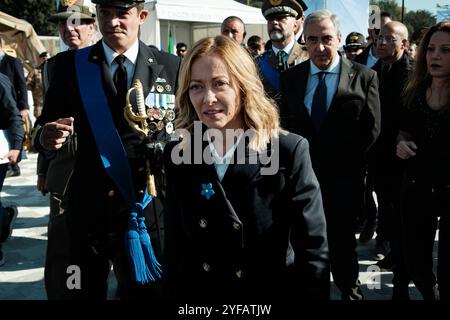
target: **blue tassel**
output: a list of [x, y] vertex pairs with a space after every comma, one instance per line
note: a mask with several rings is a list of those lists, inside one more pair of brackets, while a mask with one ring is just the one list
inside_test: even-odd
[[145, 217], [138, 217], [138, 231], [140, 242], [142, 246], [143, 256], [144, 254], [146, 264], [148, 267], [151, 274], [152, 282], [156, 279], [160, 279], [162, 271], [160, 263], [157, 260], [152, 247], [151, 240], [146, 227], [145, 222]]
[[143, 252], [140, 239], [140, 235], [138, 229], [137, 212], [131, 212], [128, 227], [126, 234], [126, 244], [128, 251], [130, 259], [130, 266], [133, 273], [136, 281], [143, 284], [153, 280], [153, 277], [146, 263], [146, 259]]

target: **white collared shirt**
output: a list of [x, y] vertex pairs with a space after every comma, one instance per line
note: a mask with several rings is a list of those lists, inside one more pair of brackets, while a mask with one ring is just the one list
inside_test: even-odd
[[[138, 54], [139, 48], [139, 41], [138, 38], [129, 49], [122, 54], [126, 57], [124, 65], [127, 71], [127, 82], [128, 88], [131, 87], [131, 84], [135, 70], [135, 66]], [[111, 49], [103, 40], [102, 43], [107, 63], [112, 77], [119, 66], [117, 64], [114, 60], [119, 54]]]
[[[285, 46], [282, 50], [287, 53], [283, 60], [284, 60], [283, 63], [286, 63], [291, 52], [295, 44], [295, 36], [294, 38], [289, 44]], [[277, 47], [272, 46], [272, 49], [276, 57], [280, 49], [276, 48]]]
[[212, 142], [208, 132], [207, 131], [207, 136], [211, 153], [215, 167], [219, 180], [221, 182], [227, 170], [229, 164], [238, 145], [243, 134], [241, 133], [237, 139], [235, 144], [227, 151], [223, 157], [219, 156], [213, 142]]
[[326, 72], [325, 78], [325, 82], [327, 87], [327, 112], [337, 90], [339, 81], [341, 57], [337, 54], [336, 57], [328, 69], [324, 70], [319, 69], [310, 59], [310, 72], [309, 72], [307, 85], [305, 93], [304, 102], [305, 106], [310, 114], [311, 114], [312, 103], [315, 91], [317, 86], [319, 82], [319, 78], [317, 74], [321, 72]]

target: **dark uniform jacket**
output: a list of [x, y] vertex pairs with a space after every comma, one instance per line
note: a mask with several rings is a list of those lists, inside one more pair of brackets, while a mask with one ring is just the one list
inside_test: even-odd
[[[40, 153], [37, 160], [37, 175], [46, 177], [44, 189], [59, 196], [65, 196], [70, 178], [72, 176], [75, 159], [76, 143], [76, 132], [69, 141], [60, 149], [56, 155], [50, 159], [49, 159]], [[54, 67], [57, 60], [55, 55], [47, 60], [39, 67], [42, 71], [42, 93], [44, 97], [49, 87], [54, 74]], [[41, 119], [38, 119], [35, 124], [35, 130], [38, 130], [41, 126]], [[32, 144], [35, 144], [34, 139]]]
[[16, 101], [14, 97], [14, 91], [11, 83], [7, 76], [0, 74], [0, 130], [8, 130], [8, 137], [10, 149], [18, 150], [22, 150], [22, 144], [23, 140], [24, 132], [23, 122], [16, 105]]
[[[87, 239], [89, 243], [98, 243], [101, 237], [107, 233], [125, 230], [129, 211], [128, 207], [124, 202], [118, 189], [104, 169], [99, 154], [81, 99], [75, 69], [75, 50], [57, 54], [51, 84], [46, 96], [43, 112], [39, 120], [41, 125], [66, 117], [74, 117], [74, 129], [77, 135], [77, 148], [74, 167], [68, 187], [71, 228], [77, 230], [76, 235]], [[88, 60], [100, 65], [101, 76], [105, 93], [113, 119], [126, 151], [129, 160], [136, 193], [139, 198], [145, 188], [146, 177], [145, 160], [139, 156], [136, 149], [143, 139], [138, 133], [129, 127], [124, 118], [124, 106], [119, 104], [112, 78], [105, 59], [101, 40], [92, 47]], [[140, 79], [146, 96], [158, 78], [166, 80], [166, 84], [171, 86], [171, 92], [166, 93], [174, 93], [179, 65], [179, 58], [175, 56], [161, 52], [140, 42], [138, 55], [133, 79]], [[36, 139], [38, 150], [43, 150]]]
[[10, 80], [13, 85], [16, 94], [17, 108], [20, 110], [29, 109], [28, 102], [28, 96], [26, 82], [24, 74], [23, 66], [20, 60], [14, 57], [5, 54], [3, 58], [0, 63], [0, 72], [6, 75]]
[[[245, 298], [280, 298], [301, 299], [328, 298], [329, 274], [326, 228], [319, 186], [311, 166], [306, 139], [290, 133], [281, 133], [279, 142], [279, 166], [279, 170], [273, 175], [262, 175], [260, 170], [265, 166], [260, 162], [250, 165], [246, 148], [246, 164], [230, 164], [220, 183], [213, 164], [175, 165], [171, 159], [172, 150], [177, 151], [172, 142], [165, 150], [165, 160], [167, 179], [167, 211], [165, 217], [165, 264], [170, 296], [180, 298], [226, 299]], [[214, 193], [209, 200], [203, 195], [204, 185], [211, 183]], [[209, 148], [204, 142], [203, 147]]]
[[283, 98], [280, 113], [284, 128], [307, 138], [310, 143], [312, 160], [315, 171], [322, 184], [321, 177], [344, 177], [362, 173], [365, 161], [366, 153], [373, 144], [378, 136], [380, 129], [380, 106], [378, 94], [378, 82], [376, 73], [372, 70], [341, 56], [340, 71], [340, 76], [337, 90], [319, 131], [315, 129], [304, 103], [305, 92], [310, 71], [310, 60], [283, 72], [281, 77], [282, 97]]
[[[279, 102], [280, 98], [280, 92], [279, 88], [275, 88], [271, 83], [268, 78], [268, 74], [264, 74], [264, 73], [260, 65], [261, 64], [261, 60], [265, 60], [272, 69], [279, 75], [282, 71], [277, 71], [277, 58], [272, 49], [269, 49], [259, 56], [257, 62], [259, 66], [260, 72], [260, 76], [264, 86], [266, 93], [272, 98]], [[299, 61], [304, 61], [309, 58], [308, 53], [305, 47], [295, 42], [290, 54], [286, 62], [285, 69], [289, 68], [293, 66]]]

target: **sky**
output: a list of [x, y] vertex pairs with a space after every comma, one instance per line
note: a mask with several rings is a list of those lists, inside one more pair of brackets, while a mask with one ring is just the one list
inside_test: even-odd
[[[450, 0], [404, 0], [406, 9], [409, 10], [415, 10], [413, 11], [422, 10], [427, 10], [433, 13], [434, 14], [436, 14], [436, 4], [445, 5], [450, 5]], [[402, 0], [396, 0], [396, 2], [400, 5], [402, 4]]]

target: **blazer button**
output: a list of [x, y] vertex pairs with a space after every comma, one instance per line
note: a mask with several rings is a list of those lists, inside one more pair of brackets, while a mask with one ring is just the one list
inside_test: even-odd
[[241, 226], [239, 223], [235, 222], [233, 222], [233, 228], [236, 230], [240, 230]]
[[211, 269], [210, 265], [207, 263], [203, 263], [202, 268], [203, 266], [203, 270], [206, 272], [209, 272]]
[[243, 271], [241, 269], [237, 269], [235, 273], [237, 278], [241, 279], [243, 276]]
[[201, 219], [200, 218], [199, 223], [200, 228], [204, 229], [207, 228], [207, 221], [205, 219]]
[[113, 197], [115, 195], [115, 191], [114, 190], [110, 190], [108, 193], [109, 198], [110, 197]]
[[138, 170], [139, 172], [143, 172], [145, 169], [145, 167], [139, 167]]

